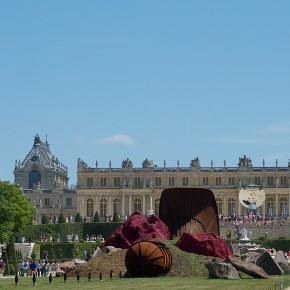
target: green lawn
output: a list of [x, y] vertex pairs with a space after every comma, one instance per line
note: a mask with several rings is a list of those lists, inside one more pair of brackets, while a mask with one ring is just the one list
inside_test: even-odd
[[[273, 277], [270, 279], [253, 279], [231, 280], [208, 279], [187, 277], [172, 277], [162, 276], [164, 277], [148, 278], [125, 278], [120, 280], [116, 278], [110, 279], [106, 277], [101, 283], [97, 278], [94, 278], [89, 282], [86, 277], [81, 277], [79, 285], [75, 277], [69, 277], [66, 283], [63, 282], [63, 278], [54, 278], [51, 285], [48, 283], [48, 277], [43, 277], [37, 278], [36, 284], [33, 288], [31, 277], [25, 278], [20, 278], [17, 289], [39, 289], [44, 290], [49, 289], [58, 290], [56, 289], [70, 290], [68, 289], [74, 290], [78, 288], [82, 290], [96, 289], [117, 290], [134, 290], [139, 289], [162, 290], [175, 289], [173, 290], [196, 289], [209, 289], [220, 290], [229, 289], [240, 290], [247, 289], [258, 290], [260, 289], [267, 290], [277, 282], [283, 283], [283, 278], [288, 280], [286, 281], [290, 284], [290, 276], [277, 277]], [[10, 278], [0, 278], [0, 289], [15, 289], [14, 282], [14, 277]], [[277, 289], [284, 289], [284, 287], [280, 288], [277, 284]]]

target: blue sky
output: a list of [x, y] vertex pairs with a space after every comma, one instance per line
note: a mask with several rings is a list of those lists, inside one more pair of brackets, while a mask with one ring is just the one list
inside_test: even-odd
[[277, 158], [280, 166], [287, 166], [290, 154], [290, 1], [130, 1], [4, 1], [0, 2], [0, 89], [1, 105], [0, 180], [14, 181], [13, 171], [15, 160], [23, 160], [31, 148], [36, 132], [44, 140], [47, 133], [52, 153], [69, 168], [70, 183], [76, 184], [77, 159], [81, 158], [92, 168], [97, 160], [100, 167], [108, 167], [110, 159], [113, 167], [120, 167], [122, 160], [128, 158], [132, 160], [135, 167], [140, 167], [145, 158], [152, 159], [161, 167], [165, 159], [168, 167], [175, 167], [178, 159], [181, 166], [187, 167], [193, 158], [199, 157], [202, 166], [210, 166], [211, 159], [218, 168], [226, 160], [228, 166], [236, 166], [240, 157], [246, 155], [253, 160], [253, 166], [261, 166], [264, 158], [267, 166], [274, 166]]

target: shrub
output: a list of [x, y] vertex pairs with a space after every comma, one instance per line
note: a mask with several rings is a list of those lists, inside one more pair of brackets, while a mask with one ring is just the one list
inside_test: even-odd
[[93, 223], [94, 222], [100, 222], [100, 217], [98, 211], [95, 212]]
[[65, 218], [62, 212], [61, 212], [59, 216], [58, 223], [61, 224], [66, 223]]
[[33, 251], [31, 254], [31, 259], [34, 260], [36, 259], [36, 253]]
[[113, 217], [113, 222], [120, 222], [120, 220], [119, 215], [117, 211], [115, 211]]
[[76, 215], [75, 220], [76, 224], [77, 223], [83, 222], [82, 216], [81, 218], [79, 211]]
[[47, 214], [43, 214], [42, 216], [41, 223], [44, 224], [49, 224], [49, 221], [47, 216], [45, 215]]
[[10, 275], [15, 275], [15, 266], [13, 264], [9, 264]]

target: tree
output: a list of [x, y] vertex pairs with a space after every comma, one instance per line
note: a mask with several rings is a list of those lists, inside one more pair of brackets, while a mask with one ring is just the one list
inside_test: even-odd
[[42, 216], [41, 223], [44, 224], [49, 224], [49, 222], [48, 218], [46, 214], [43, 214]]
[[11, 184], [8, 181], [0, 182], [0, 237], [0, 242], [8, 243], [10, 239], [15, 233], [23, 231], [26, 225], [30, 223], [33, 218], [35, 214], [35, 210], [33, 206], [22, 192], [17, 184]]
[[17, 259], [16, 254], [14, 241], [14, 237], [13, 236], [9, 238], [9, 243], [7, 243], [6, 251], [7, 255], [6, 256], [7, 260], [5, 261], [6, 265], [9, 265], [9, 267], [6, 267], [5, 270], [5, 274], [8, 275], [14, 275], [15, 273], [15, 269], [17, 269]]
[[113, 222], [120, 222], [120, 220], [119, 215], [117, 211], [115, 211], [113, 217]]
[[67, 222], [65, 220], [65, 218], [62, 212], [61, 212], [59, 216], [58, 221], [59, 224]]
[[100, 222], [100, 217], [98, 211], [96, 211], [94, 216], [94, 220], [92, 221], [96, 222]]
[[81, 218], [79, 211], [76, 215], [75, 220], [76, 223], [83, 222], [82, 216]]

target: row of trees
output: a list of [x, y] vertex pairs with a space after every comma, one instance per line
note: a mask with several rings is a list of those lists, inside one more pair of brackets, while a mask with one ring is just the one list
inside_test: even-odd
[[14, 237], [15, 233], [20, 232], [24, 230], [25, 226], [32, 223], [33, 218], [35, 215], [35, 210], [33, 206], [25, 196], [20, 189], [17, 184], [11, 184], [8, 182], [0, 182], [0, 244], [6, 244], [6, 248], [2, 247], [2, 257], [6, 264], [5, 274], [9, 274], [17, 269], [17, 261], [14, 244]]
[[0, 243], [5, 243], [9, 244], [9, 242], [16, 232], [20, 232], [24, 229], [25, 225], [32, 224], [33, 217], [35, 216], [35, 209], [16, 184], [11, 184], [7, 181], [3, 182], [0, 181], [0, 238]]

